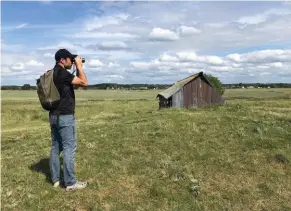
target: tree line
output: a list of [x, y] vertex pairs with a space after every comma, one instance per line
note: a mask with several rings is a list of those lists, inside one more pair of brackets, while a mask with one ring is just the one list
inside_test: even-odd
[[[102, 90], [115, 89], [138, 90], [143, 90], [164, 89], [168, 88], [174, 84], [128, 84], [106, 83], [102, 83], [100, 84], [89, 85], [88, 87], [84, 88], [90, 90], [98, 89]], [[222, 84], [222, 87], [225, 89], [248, 88], [291, 88], [291, 83], [240, 83], [234, 84], [236, 83], [232, 84]], [[25, 84], [21, 86], [13, 85], [5, 85], [1, 86], [1, 90], [36, 90], [36, 86], [32, 86], [29, 84]]]
[[236, 84], [224, 84], [223, 86], [228, 89], [235, 88], [291, 88], [291, 83], [238, 83]]
[[[120, 89], [137, 90], [156, 89], [165, 89], [171, 86], [173, 84], [126, 84], [108, 83], [102, 83], [100, 84], [87, 85], [89, 86], [81, 89], [99, 89], [103, 90], [110, 89]], [[1, 86], [1, 90], [36, 90], [36, 86], [32, 86], [29, 84], [25, 84], [21, 86], [13, 85], [5, 85]], [[78, 87], [75, 87], [75, 89], [78, 89]]]

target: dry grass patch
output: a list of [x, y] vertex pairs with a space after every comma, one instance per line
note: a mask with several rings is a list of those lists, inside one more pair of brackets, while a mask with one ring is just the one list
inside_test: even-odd
[[[285, 99], [237, 99], [227, 102], [227, 105], [196, 109], [165, 109], [159, 110], [157, 101], [151, 100], [155, 93], [147, 92], [143, 100], [140, 92], [126, 99], [126, 94], [119, 96], [119, 92], [77, 92], [84, 99], [77, 102], [76, 112], [78, 139], [76, 158], [77, 179], [89, 181], [89, 187], [83, 190], [67, 194], [64, 189], [53, 189], [50, 183], [48, 162], [50, 146], [50, 133], [46, 113], [41, 111], [37, 101], [4, 101], [2, 115], [3, 126], [1, 143], [2, 175], [1, 210], [113, 210], [162, 210], [212, 210], [271, 210], [286, 211], [291, 209], [290, 195], [291, 183], [290, 129], [289, 100]], [[198, 195], [193, 191], [191, 179], [198, 179], [201, 189]], [[106, 100], [106, 93], [113, 94], [107, 98], [116, 97], [119, 101]], [[251, 97], [255, 97], [255, 92], [251, 91]], [[261, 91], [256, 95], [262, 95]], [[32, 114], [36, 111], [37, 115]]]

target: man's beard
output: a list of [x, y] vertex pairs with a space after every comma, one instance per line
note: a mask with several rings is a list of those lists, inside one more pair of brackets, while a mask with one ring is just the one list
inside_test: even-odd
[[70, 65], [65, 65], [66, 70], [67, 69], [71, 69], [72, 68], [72, 64]]

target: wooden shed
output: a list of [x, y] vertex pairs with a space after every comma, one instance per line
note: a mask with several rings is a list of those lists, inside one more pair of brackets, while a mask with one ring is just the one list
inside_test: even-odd
[[159, 108], [166, 108], [170, 107], [181, 108], [195, 108], [210, 105], [220, 104], [224, 104], [224, 99], [216, 90], [203, 74], [203, 72], [198, 73], [176, 82], [174, 85], [156, 95], [159, 99]]

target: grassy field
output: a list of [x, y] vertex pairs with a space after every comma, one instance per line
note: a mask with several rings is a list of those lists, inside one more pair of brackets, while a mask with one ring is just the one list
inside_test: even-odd
[[[2, 128], [1, 149], [1, 210], [97, 210], [113, 211], [130, 210], [249, 210], [268, 211], [273, 210], [284, 211], [291, 210], [291, 129], [291, 89], [241, 89], [225, 91], [226, 105], [193, 110], [179, 109], [168, 109], [158, 110], [157, 91], [77, 91], [76, 115], [78, 136], [76, 158], [76, 174], [78, 179], [90, 181], [87, 189], [68, 193], [63, 188], [53, 189], [49, 179], [50, 174], [48, 165], [50, 149], [50, 132], [47, 113], [41, 109], [35, 91], [2, 91], [1, 124]], [[193, 179], [198, 180], [199, 192], [193, 190]]]

